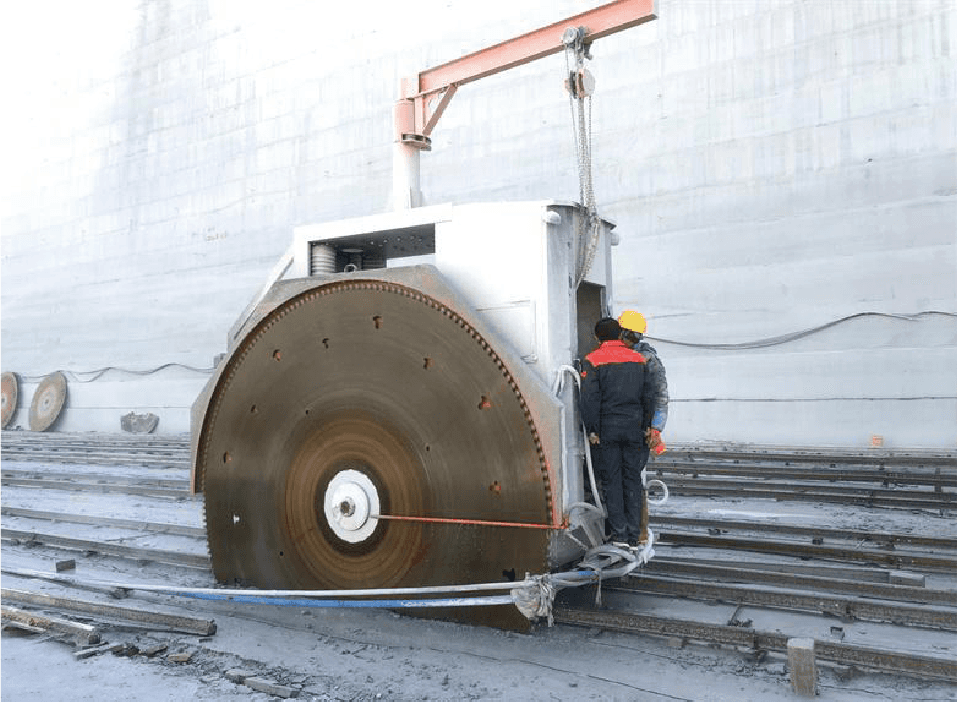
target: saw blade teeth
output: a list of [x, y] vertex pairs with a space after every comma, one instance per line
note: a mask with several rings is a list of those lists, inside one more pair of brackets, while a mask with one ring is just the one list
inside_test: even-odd
[[[297, 546], [283, 542], [281, 524], [264, 524], [261, 518], [257, 524], [256, 510], [263, 509], [262, 497], [251, 497], [244, 491], [253, 490], [258, 495], [264, 487], [255, 485], [255, 472], [264, 458], [253, 454], [253, 460], [238, 460], [234, 449], [227, 450], [218, 439], [219, 456], [231, 455], [232, 460], [217, 463], [220, 474], [229, 463], [229, 476], [245, 476], [234, 488], [229, 481], [233, 479], [225, 474], [215, 476], [208, 471], [218, 462], [210, 460], [217, 454], [210, 450], [215, 437], [220, 430], [229, 433], [228, 423], [236, 421], [240, 408], [245, 421], [250, 421], [250, 398], [242, 396], [242, 391], [234, 390], [240, 393], [242, 401], [236, 404], [236, 409], [230, 409], [229, 418], [222, 411], [226, 397], [232, 393], [234, 387], [245, 387], [254, 382], [245, 366], [252, 368], [264, 362], [271, 364], [276, 367], [272, 358], [272, 351], [277, 348], [285, 348], [286, 343], [268, 342], [265, 361], [254, 352], [258, 345], [264, 342], [265, 338], [277, 335], [281, 338], [290, 335], [294, 338], [299, 339], [292, 331], [300, 325], [295, 321], [299, 315], [320, 312], [332, 320], [341, 318], [343, 311], [349, 313], [352, 295], [393, 295], [398, 300], [407, 300], [399, 304], [419, 305], [437, 315], [437, 319], [446, 319], [454, 323], [456, 327], [464, 331], [464, 336], [478, 349], [494, 372], [508, 384], [515, 399], [510, 401], [514, 409], [523, 420], [527, 428], [529, 442], [528, 446], [530, 462], [521, 464], [528, 466], [537, 462], [542, 482], [539, 496], [543, 520], [551, 520], [553, 512], [553, 491], [547, 459], [534, 418], [517, 382], [509, 370], [505, 361], [496, 353], [487, 339], [465, 317], [433, 297], [416, 289], [394, 283], [381, 281], [357, 281], [353, 280], [330, 283], [305, 291], [281, 304], [275, 309], [267, 313], [255, 323], [238, 345], [224, 367], [216, 386], [211, 393], [198, 445], [197, 455], [201, 465], [197, 466], [200, 486], [215, 485], [215, 491], [226, 491], [230, 493], [214, 499], [215, 505], [210, 505], [210, 494], [204, 495], [204, 519], [209, 535], [207, 546], [215, 569], [220, 570], [226, 578], [253, 582], [263, 579], [260, 585], [266, 585], [270, 582], [298, 587], [299, 583], [314, 584], [309, 566], [297, 566]], [[516, 529], [509, 532], [517, 532], [501, 543], [497, 534], [489, 544], [498, 542], [497, 548], [512, 548], [517, 553], [525, 552], [519, 569], [540, 572], [547, 569], [550, 545], [546, 532], [535, 534], [524, 533], [536, 530]], [[287, 499], [292, 499], [291, 507], [285, 507], [287, 518], [278, 521], [284, 524], [290, 514], [299, 524], [291, 533], [296, 541], [316, 539], [315, 531], [309, 527], [310, 514], [314, 514], [309, 490], [317, 490], [322, 486], [315, 483], [316, 476], [303, 469], [288, 475], [287, 480], [305, 481], [305, 497], [296, 497], [296, 490], [286, 490]], [[256, 528], [278, 529], [277, 544], [286, 543], [280, 549], [278, 545], [271, 550], [272, 555], [261, 551], [256, 558], [276, 559], [273, 567], [278, 573], [266, 575], [246, 570], [254, 565], [246, 562], [260, 546], [256, 546], [249, 542], [250, 553], [245, 553], [241, 550], [247, 547], [230, 542], [240, 532], [250, 534]], [[329, 363], [354, 363], [354, 358], [342, 356], [341, 349], [352, 348], [347, 340], [343, 339], [338, 346], [329, 344], [330, 334], [312, 331], [306, 341], [325, 353], [336, 354], [335, 349], [339, 348], [338, 355], [323, 358], [337, 359]], [[404, 524], [393, 522], [375, 532], [377, 538], [394, 538], [382, 534], [420, 533], [427, 534], [450, 533], [437, 526]], [[390, 477], [391, 482], [380, 484], [383, 499], [407, 499], [401, 496], [414, 487], [416, 482], [403, 477], [396, 482]], [[438, 358], [430, 351], [424, 356], [415, 349], [409, 349], [418, 368], [428, 368], [437, 364], [447, 372], [450, 364], [459, 362], [458, 358]], [[404, 337], [401, 325], [388, 325], [391, 331], [384, 343], [400, 345], [395, 347], [388, 347], [392, 352], [386, 356], [400, 357], [404, 345], [410, 345], [415, 336]], [[373, 454], [377, 451], [374, 445], [368, 443], [370, 436], [374, 436], [377, 432], [355, 428], [347, 434], [351, 442], [365, 443]], [[318, 405], [310, 404], [304, 413], [297, 410], [297, 417], [308, 416], [310, 422], [329, 421], [329, 417], [323, 414], [321, 401]], [[386, 300], [376, 301], [375, 316], [380, 322], [391, 314], [394, 306]], [[506, 420], [496, 418], [501, 414], [508, 415], [507, 406], [500, 404], [504, 401], [496, 394], [496, 411], [487, 415], [493, 422]], [[431, 440], [425, 443], [429, 448], [423, 453], [433, 460], [444, 454], [443, 450], [435, 450], [437, 443]], [[303, 355], [294, 352], [289, 355], [291, 368], [284, 371], [295, 377], [296, 368], [297, 358]], [[489, 493], [486, 484], [482, 491], [487, 495], [495, 494], [498, 505], [512, 494], [511, 490], [500, 493]], [[343, 553], [350, 554], [347, 558], [364, 558], [361, 552], [363, 547], [348, 547]], [[417, 557], [407, 549], [396, 549], [402, 559], [409, 559], [410, 564]], [[464, 497], [456, 498], [461, 504], [458, 509], [462, 511], [472, 506], [473, 499]], [[271, 382], [291, 382], [282, 378], [270, 379], [263, 377], [262, 382], [267, 390]], [[243, 432], [260, 430], [247, 426], [244, 430], [236, 429], [241, 442], [247, 440]], [[392, 579], [406, 577], [399, 574], [406, 564], [400, 560], [400, 570], [390, 571]], [[310, 366], [310, 373], [318, 373], [317, 378], [327, 378], [323, 373], [331, 372]], [[234, 498], [248, 503], [248, 509], [239, 509], [233, 504]], [[418, 512], [427, 516], [432, 508], [423, 502]], [[233, 519], [239, 512], [244, 514], [241, 524], [234, 524]], [[263, 399], [257, 394], [252, 396], [258, 402], [268, 403], [268, 399]], [[532, 504], [519, 505], [523, 515]], [[448, 514], [452, 518], [472, 516], [468, 514]], [[321, 556], [331, 558], [336, 562], [344, 556]], [[263, 414], [259, 413], [255, 421], [264, 421]], [[472, 531], [490, 527], [468, 527]], [[283, 366], [286, 366], [286, 354], [282, 354]], [[384, 559], [381, 568], [384, 573], [387, 569]], [[409, 564], [410, 572], [420, 572]], [[437, 502], [438, 497], [430, 498], [430, 502]], [[483, 399], [491, 397], [486, 390]], [[471, 579], [471, 574], [458, 576]], [[267, 486], [268, 490], [275, 492], [276, 488]], [[401, 423], [407, 419], [395, 417]], [[477, 512], [480, 519], [485, 513]], [[368, 325], [368, 329], [375, 329], [374, 325]], [[465, 490], [456, 486], [455, 491]], [[466, 369], [464, 377], [471, 373]], [[212, 477], [214, 483], [206, 483]], [[321, 550], [326, 547], [312, 546]], [[380, 328], [386, 328], [386, 324], [382, 323]], [[373, 549], [369, 554], [379, 553]], [[315, 409], [311, 415], [308, 409]], [[281, 402], [268, 405], [273, 407]], [[291, 425], [284, 430], [295, 428]], [[374, 568], [370, 573], [379, 572]], [[462, 485], [466, 484], [468, 480], [463, 480]], [[439, 513], [432, 516], [444, 516]], [[526, 544], [522, 549], [519, 544]], [[493, 387], [486, 384], [485, 388]], [[378, 332], [370, 331], [372, 335]], [[349, 525], [348, 519], [344, 524]], [[519, 565], [518, 561], [512, 566]], [[424, 577], [419, 573], [418, 578]]]

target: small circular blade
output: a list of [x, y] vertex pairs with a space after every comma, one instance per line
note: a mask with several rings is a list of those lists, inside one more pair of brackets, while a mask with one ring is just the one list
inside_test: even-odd
[[48, 375], [42, 380], [34, 394], [29, 415], [29, 424], [31, 430], [40, 432], [49, 429], [59, 416], [67, 395], [67, 381], [65, 375], [60, 370]]

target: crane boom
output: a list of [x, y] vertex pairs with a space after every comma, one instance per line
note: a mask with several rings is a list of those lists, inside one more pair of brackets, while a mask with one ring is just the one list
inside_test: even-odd
[[467, 55], [402, 80], [399, 98], [395, 107], [394, 196], [396, 208], [403, 209], [421, 204], [419, 188], [419, 151], [431, 149], [430, 134], [458, 88], [473, 81], [558, 53], [564, 49], [563, 35], [567, 29], [579, 30], [582, 41], [587, 45], [595, 40], [653, 20], [657, 18], [657, 0], [617, 0]]

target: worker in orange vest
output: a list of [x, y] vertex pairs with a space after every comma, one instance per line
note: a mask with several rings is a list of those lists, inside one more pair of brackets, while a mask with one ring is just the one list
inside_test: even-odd
[[597, 458], [596, 471], [600, 477], [611, 540], [637, 546], [640, 541], [643, 492], [641, 477], [641, 457], [646, 445], [641, 429], [645, 415], [652, 406], [651, 382], [647, 382], [646, 361], [640, 353], [636, 353], [621, 340], [621, 327], [614, 318], [606, 317], [598, 321], [594, 329], [601, 346], [586, 356], [582, 363], [581, 406], [582, 419]]

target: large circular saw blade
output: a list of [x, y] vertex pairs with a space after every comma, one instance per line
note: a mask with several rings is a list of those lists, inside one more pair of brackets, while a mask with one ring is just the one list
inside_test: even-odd
[[65, 375], [59, 371], [55, 371], [44, 378], [38, 386], [34, 394], [29, 414], [29, 425], [31, 430], [40, 432], [48, 429], [57, 419], [65, 402], [67, 394], [67, 381]]
[[[282, 304], [265, 317], [236, 349], [210, 399], [200, 440], [197, 469], [201, 471], [210, 554], [217, 579], [269, 588], [335, 589], [396, 587], [500, 581], [547, 569], [547, 529], [465, 524], [464, 520], [543, 525], [551, 513], [551, 488], [540, 439], [518, 385], [489, 343], [455, 311], [419, 291], [389, 282], [345, 281], [310, 290]], [[413, 521], [379, 518], [375, 515], [424, 519]], [[490, 620], [502, 625], [501, 612]]]
[[3, 372], [0, 378], [0, 385], [2, 385], [2, 392], [0, 392], [0, 428], [6, 428], [16, 412], [18, 402], [19, 390], [19, 379], [16, 373], [10, 372]]

